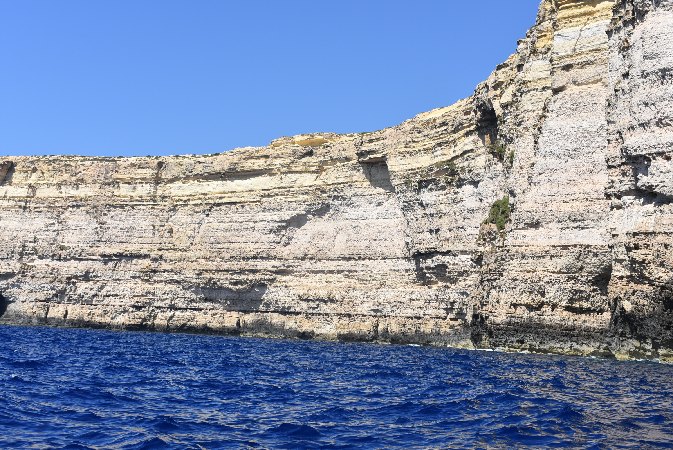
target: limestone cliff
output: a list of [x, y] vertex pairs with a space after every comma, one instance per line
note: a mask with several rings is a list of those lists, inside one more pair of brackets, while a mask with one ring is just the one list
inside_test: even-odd
[[469, 347], [673, 359], [673, 0], [544, 0], [536, 23], [512, 55], [465, 101], [417, 116], [395, 127], [372, 133], [307, 135], [278, 139], [265, 148], [244, 148], [218, 155], [147, 158], [17, 157], [0, 161], [0, 322], [37, 323], [140, 329], [200, 331], [258, 335], [423, 343]]

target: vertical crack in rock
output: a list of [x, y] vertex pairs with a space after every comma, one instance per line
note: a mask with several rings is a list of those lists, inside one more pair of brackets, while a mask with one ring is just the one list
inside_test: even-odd
[[[652, 350], [657, 351], [673, 348], [673, 278], [653, 289], [651, 295], [652, 300], [648, 302], [639, 301], [635, 299], [618, 298], [613, 307], [611, 322], [611, 334], [626, 344], [624, 349], [618, 343], [618, 349], [622, 350], [626, 350], [636, 357], [646, 358]], [[650, 342], [651, 348], [641, 345]]]
[[475, 109], [477, 117], [476, 119], [477, 133], [483, 145], [495, 145], [498, 141], [499, 132], [498, 117], [491, 101], [487, 99], [476, 102]]
[[673, 313], [671, 309], [671, 281], [673, 277], [673, 230], [670, 225], [673, 211], [673, 86], [669, 75], [673, 62], [673, 2], [669, 0], [620, 0], [615, 7], [613, 22], [609, 32], [611, 61], [610, 78], [611, 93], [608, 104], [609, 144], [610, 151], [607, 162], [611, 174], [606, 195], [611, 201], [614, 269], [609, 291], [612, 313], [610, 332], [615, 339], [614, 352], [623, 357], [651, 357], [670, 358], [673, 351]]
[[0, 294], [0, 319], [6, 312], [9, 304], [9, 300], [1, 293]]

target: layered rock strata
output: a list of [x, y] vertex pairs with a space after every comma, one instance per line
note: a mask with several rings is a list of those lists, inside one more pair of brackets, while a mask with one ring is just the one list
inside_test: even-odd
[[512, 55], [467, 99], [378, 132], [345, 135], [317, 134], [278, 139], [265, 148], [244, 148], [217, 155], [148, 158], [12, 157], [0, 162], [0, 322], [229, 333], [234, 334], [414, 343], [673, 360], [673, 0], [544, 0], [536, 23]]

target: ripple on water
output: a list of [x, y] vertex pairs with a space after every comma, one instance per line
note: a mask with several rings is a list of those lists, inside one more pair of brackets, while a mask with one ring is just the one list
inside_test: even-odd
[[0, 427], [12, 433], [0, 433], [0, 448], [52, 447], [78, 449], [99, 448], [141, 449], [166, 448], [362, 448], [525, 447], [628, 448], [673, 447], [673, 366], [645, 363], [464, 351], [433, 348], [229, 338], [207, 336], [10, 327], [0, 327], [0, 381]]

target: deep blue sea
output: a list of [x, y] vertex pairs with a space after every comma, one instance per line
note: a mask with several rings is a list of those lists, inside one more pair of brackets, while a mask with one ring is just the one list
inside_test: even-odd
[[673, 447], [673, 366], [644, 362], [627, 362], [569, 357], [512, 354], [404, 346], [313, 342], [173, 334], [17, 327], [0, 326], [0, 448], [136, 449], [297, 448], [507, 448], [519, 447], [612, 448]]

